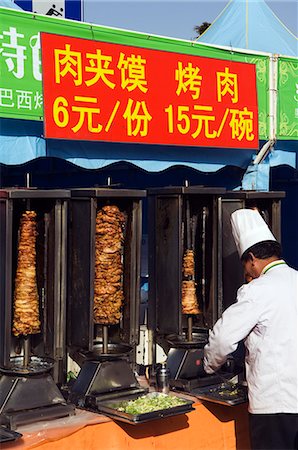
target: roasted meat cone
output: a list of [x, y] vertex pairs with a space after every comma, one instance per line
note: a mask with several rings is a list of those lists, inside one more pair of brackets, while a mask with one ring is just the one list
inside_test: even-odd
[[185, 279], [182, 283], [182, 314], [199, 314], [200, 312], [197, 299], [195, 283], [194, 279], [195, 275], [195, 268], [194, 251], [190, 249], [187, 249], [184, 254], [183, 259], [183, 275]]
[[39, 303], [36, 275], [36, 212], [32, 211], [25, 211], [22, 215], [20, 222], [18, 249], [18, 254], [17, 269], [15, 281], [13, 323], [13, 332], [14, 336], [35, 334], [40, 332]]
[[190, 249], [187, 249], [184, 254], [183, 261], [183, 273], [184, 277], [193, 276], [194, 276], [194, 269], [195, 265], [194, 260], [194, 251]]
[[185, 314], [198, 314], [201, 312], [198, 305], [197, 297], [196, 292], [195, 281], [193, 280], [189, 280], [191, 281], [183, 281], [182, 284], [182, 313]]
[[98, 211], [96, 219], [95, 258], [94, 295], [94, 322], [98, 324], [106, 325], [119, 323], [121, 316], [121, 309], [124, 298], [123, 291], [122, 277], [123, 273], [123, 265], [121, 255], [124, 237], [123, 234], [123, 226], [125, 222], [125, 217], [116, 205], [106, 205]]

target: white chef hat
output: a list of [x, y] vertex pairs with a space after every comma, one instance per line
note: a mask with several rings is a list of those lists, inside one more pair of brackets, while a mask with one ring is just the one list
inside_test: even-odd
[[276, 240], [265, 221], [263, 219], [258, 211], [253, 209], [240, 209], [231, 214], [231, 218], [232, 232], [239, 255], [241, 257], [245, 251], [255, 244], [264, 241], [276, 241]]

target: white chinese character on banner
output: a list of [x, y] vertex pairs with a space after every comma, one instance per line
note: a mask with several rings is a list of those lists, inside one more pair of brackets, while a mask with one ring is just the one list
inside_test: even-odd
[[32, 50], [32, 63], [33, 75], [36, 80], [41, 81], [42, 77], [41, 68], [41, 50], [40, 37], [40, 33], [36, 34], [38, 35], [33, 35], [30, 39], [30, 46]]
[[43, 98], [42, 94], [38, 91], [36, 91], [34, 95], [34, 100], [33, 98], [34, 105], [34, 109], [37, 109], [42, 108], [43, 104]]
[[[24, 61], [28, 58], [25, 55], [25, 51], [26, 47], [18, 44], [18, 38], [24, 38], [24, 34], [18, 33], [16, 28], [10, 27], [8, 32], [3, 30], [3, 35], [0, 35], [0, 39], [4, 39], [5, 35], [9, 37], [9, 43], [2, 42], [2, 48], [0, 49], [0, 53], [5, 59], [9, 72], [12, 72], [15, 77], [20, 79], [24, 77]], [[7, 51], [4, 50], [7, 49]]]
[[32, 91], [30, 91], [16, 90], [17, 96], [17, 108], [20, 109], [27, 109], [31, 110], [32, 108]]
[[10, 107], [8, 108], [14, 107], [13, 97], [13, 93], [12, 89], [0, 88], [0, 107]]

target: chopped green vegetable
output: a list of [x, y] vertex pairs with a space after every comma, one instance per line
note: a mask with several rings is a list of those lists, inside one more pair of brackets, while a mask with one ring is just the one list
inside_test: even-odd
[[214, 389], [210, 389], [210, 393], [214, 393], [220, 395], [218, 396], [227, 397], [235, 397], [241, 395], [243, 395], [243, 393], [239, 387], [238, 388], [237, 384], [227, 384], [223, 383], [220, 385], [221, 386]]
[[75, 372], [69, 371], [67, 374], [67, 382], [68, 382], [73, 379], [75, 379], [78, 377], [73, 373]]
[[218, 394], [222, 396], [231, 397], [237, 396], [241, 394], [241, 393], [238, 388], [233, 389], [235, 390], [224, 389], [219, 391]]
[[134, 415], [142, 414], [164, 409], [180, 406], [187, 403], [186, 401], [175, 396], [170, 396], [162, 393], [158, 395], [147, 394], [140, 397], [134, 400], [126, 401], [120, 403], [115, 406], [117, 410], [123, 412]]

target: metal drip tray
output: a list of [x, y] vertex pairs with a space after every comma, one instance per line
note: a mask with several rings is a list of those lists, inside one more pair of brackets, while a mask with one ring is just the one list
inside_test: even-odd
[[109, 343], [108, 346], [108, 352], [104, 353], [103, 349], [103, 345], [101, 341], [99, 342], [95, 342], [92, 351], [82, 350], [76, 352], [74, 356], [75, 360], [79, 361], [79, 364], [86, 360], [101, 360], [99, 361], [107, 360], [111, 360], [126, 356], [132, 351], [133, 347], [127, 344]]
[[[193, 401], [183, 398], [179, 398], [181, 404], [176, 406], [166, 407], [161, 406], [160, 408], [150, 412], [130, 412], [132, 413], [125, 412], [125, 407], [129, 401], [146, 398], [150, 401], [150, 399], [159, 399], [163, 400], [164, 397], [169, 397], [171, 396], [155, 392], [144, 395], [139, 395], [121, 396], [117, 399], [103, 401], [97, 400], [97, 407], [99, 411], [115, 420], [121, 421], [135, 425], [141, 423], [145, 423], [152, 420], [160, 419], [171, 416], [188, 413], [195, 409], [193, 407]], [[176, 395], [172, 397], [177, 399]]]
[[129, 344], [115, 343], [109, 343], [107, 347], [108, 347], [108, 352], [104, 353], [103, 345], [102, 342], [95, 342], [93, 349], [93, 353], [99, 356], [100, 357], [117, 357], [128, 354], [132, 351], [132, 346], [128, 345]]
[[2, 426], [0, 426], [0, 443], [14, 441], [22, 437], [22, 434], [14, 431]]
[[193, 331], [192, 336], [192, 340], [190, 341], [187, 340], [187, 330], [183, 330], [183, 333], [180, 335], [171, 334], [166, 336], [166, 339], [170, 346], [176, 348], [203, 348], [208, 341], [208, 330], [206, 329], [198, 329]]
[[239, 384], [223, 383], [213, 385], [191, 390], [191, 394], [202, 400], [208, 401], [229, 406], [234, 406], [248, 401], [247, 391], [247, 387]]
[[27, 376], [32, 375], [36, 375], [48, 372], [52, 369], [55, 361], [53, 359], [46, 357], [31, 356], [29, 360], [29, 364], [26, 366], [24, 366], [24, 356], [16, 356], [10, 358], [10, 362], [9, 366], [3, 366], [0, 368], [0, 372], [4, 374], [18, 375], [23, 375]]

